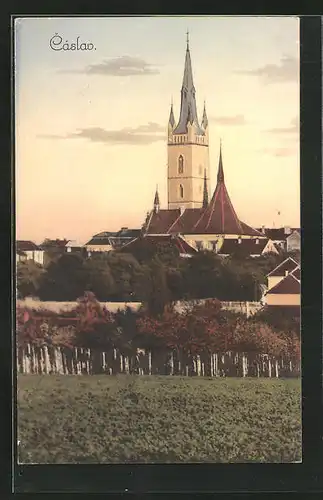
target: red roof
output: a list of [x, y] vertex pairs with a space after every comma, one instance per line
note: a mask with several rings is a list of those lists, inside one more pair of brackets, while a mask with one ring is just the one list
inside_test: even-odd
[[294, 274], [289, 274], [284, 278], [282, 280], [269, 290], [267, 294], [300, 294], [300, 281], [296, 279], [293, 275]]
[[222, 159], [222, 154], [220, 149], [220, 155], [217, 185], [214, 193], [209, 205], [205, 208], [201, 208], [185, 209], [182, 213], [181, 209], [160, 210], [153, 211], [146, 229], [147, 234], [170, 234], [174, 233], [193, 234], [232, 234], [265, 237], [262, 233], [256, 230], [239, 220], [236, 214], [225, 186]]
[[297, 267], [300, 265], [297, 261], [290, 257], [288, 257], [267, 275], [268, 276], [285, 276], [286, 272], [290, 273], [291, 272]]
[[24, 252], [29, 251], [40, 250], [39, 246], [37, 246], [34, 242], [27, 240], [18, 240], [16, 243], [16, 249], [18, 252], [20, 251]]
[[123, 246], [119, 251], [122, 252], [128, 252], [130, 253], [139, 249], [142, 243], [150, 245], [152, 248], [158, 245], [173, 246], [181, 254], [193, 255], [197, 250], [187, 243], [185, 239], [180, 236], [164, 235], [158, 235], [150, 236], [152, 235], [147, 235], [135, 239]]
[[229, 255], [233, 254], [237, 252], [241, 252], [247, 255], [261, 255], [268, 242], [268, 239], [259, 239], [242, 239], [240, 244], [238, 239], [225, 239], [218, 253], [225, 255]]

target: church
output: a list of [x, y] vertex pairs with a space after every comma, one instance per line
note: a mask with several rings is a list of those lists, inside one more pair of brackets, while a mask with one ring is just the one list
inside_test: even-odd
[[243, 222], [238, 218], [226, 188], [221, 143], [216, 186], [211, 197], [209, 154], [209, 126], [205, 103], [201, 121], [198, 118], [189, 42], [187, 38], [184, 72], [181, 91], [181, 106], [178, 122], [174, 118], [173, 103], [171, 106], [168, 124], [168, 134], [167, 138], [168, 160], [167, 182], [168, 208], [161, 208], [158, 190], [156, 190], [153, 207], [143, 226], [143, 236], [179, 235], [186, 240], [188, 244], [198, 250], [211, 250], [223, 255], [232, 253], [235, 248], [246, 247], [247, 254], [256, 256], [268, 252], [278, 253], [274, 244], [266, 235]]

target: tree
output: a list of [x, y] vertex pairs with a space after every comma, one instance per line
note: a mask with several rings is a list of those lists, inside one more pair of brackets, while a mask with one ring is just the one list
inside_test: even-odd
[[75, 300], [84, 293], [88, 281], [84, 264], [84, 258], [78, 254], [63, 254], [58, 260], [50, 263], [44, 276], [39, 291], [39, 297], [43, 300], [71, 301]]
[[23, 298], [29, 296], [36, 296], [38, 293], [44, 271], [43, 267], [39, 264], [31, 260], [26, 261], [17, 263], [17, 286], [18, 298]]
[[150, 267], [149, 280], [147, 288], [145, 292], [144, 302], [146, 303], [149, 313], [154, 316], [158, 316], [164, 313], [166, 307], [171, 301], [171, 296], [170, 292], [168, 288], [167, 281], [166, 270], [164, 264], [160, 261], [158, 257], [155, 257], [151, 263]]

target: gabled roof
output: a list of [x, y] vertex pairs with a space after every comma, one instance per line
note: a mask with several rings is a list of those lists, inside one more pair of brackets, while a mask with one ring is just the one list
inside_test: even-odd
[[44, 250], [50, 249], [53, 248], [64, 248], [69, 240], [65, 239], [59, 239], [51, 240], [53, 239], [48, 239], [41, 243], [40, 248]]
[[141, 231], [140, 229], [135, 229], [123, 228], [116, 232], [107, 232], [107, 231], [99, 233], [93, 236], [85, 245], [112, 245], [116, 239], [123, 239], [127, 240], [136, 238], [140, 235]]
[[198, 251], [190, 245], [188, 243], [184, 238], [180, 236], [166, 235], [145, 235], [147, 236], [142, 236], [135, 239], [121, 247], [119, 251], [122, 252], [135, 252], [140, 249], [141, 245], [149, 245], [152, 249], [158, 246], [162, 245], [166, 247], [170, 246], [176, 249], [180, 254], [191, 255], [195, 254]]
[[286, 259], [275, 268], [269, 273], [268, 272], [267, 277], [272, 276], [285, 276], [285, 272], [287, 271], [289, 273], [299, 266], [299, 264], [296, 260], [291, 257], [289, 257]]
[[240, 239], [241, 243], [236, 239], [224, 239], [224, 242], [219, 250], [218, 254], [227, 255], [231, 255], [240, 252], [246, 255], [246, 256], [251, 255], [261, 255], [269, 240], [267, 239]]
[[273, 240], [276, 241], [284, 241], [292, 234], [296, 232], [300, 234], [300, 229], [298, 228], [290, 228], [291, 232], [287, 234], [286, 232], [286, 228], [282, 227], [280, 228], [263, 228], [257, 229], [261, 232], [265, 231], [264, 232], [264, 233], [268, 238]]
[[273, 287], [269, 289], [266, 295], [275, 294], [300, 294], [300, 282], [291, 272], [274, 286]]
[[23, 252], [30, 251], [41, 250], [41, 248], [33, 242], [29, 240], [19, 240], [17, 241], [16, 242], [16, 248], [17, 252], [21, 251]]
[[295, 268], [290, 274], [294, 276], [299, 282], [301, 278], [301, 275], [300, 266], [299, 266]]

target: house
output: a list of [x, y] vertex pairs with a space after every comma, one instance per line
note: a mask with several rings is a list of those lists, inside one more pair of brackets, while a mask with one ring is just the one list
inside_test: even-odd
[[287, 236], [286, 241], [286, 246], [287, 252], [300, 251], [301, 247], [301, 235], [300, 230], [295, 229]]
[[18, 263], [24, 261], [31, 260], [43, 266], [44, 262], [44, 252], [41, 247], [37, 245], [33, 242], [28, 240], [17, 240], [16, 243], [16, 258]]
[[195, 248], [188, 244], [184, 238], [178, 235], [157, 235], [153, 236], [147, 235], [146, 236], [142, 235], [134, 240], [122, 246], [119, 250], [119, 252], [126, 253], [130, 253], [136, 256], [152, 255], [163, 249], [173, 251], [181, 257], [188, 258], [192, 257], [197, 251]]
[[300, 273], [296, 273], [295, 271], [288, 274], [272, 287], [268, 290], [265, 296], [265, 302], [268, 307], [300, 307], [300, 291], [301, 293], [300, 284], [300, 279], [296, 276], [300, 276]]
[[279, 228], [266, 228], [263, 225], [262, 228], [258, 229], [261, 233], [271, 239], [275, 245], [288, 252], [295, 251], [300, 251], [301, 241], [301, 232], [299, 228], [292, 228], [288, 226], [283, 227]]
[[56, 240], [49, 239], [45, 239], [43, 243], [41, 243], [40, 247], [44, 252], [44, 266], [46, 266], [51, 262], [56, 260], [67, 251], [66, 246], [69, 240], [65, 239], [54, 239]]
[[66, 244], [65, 246], [67, 254], [68, 253], [77, 253], [87, 256], [87, 250], [85, 246], [79, 242], [75, 240], [69, 240]]
[[257, 238], [253, 239], [243, 239], [224, 239], [217, 252], [220, 256], [228, 256], [236, 254], [243, 256], [258, 257], [267, 253], [273, 253], [277, 255], [280, 254], [275, 245], [271, 240], [267, 239], [261, 239]]
[[275, 286], [290, 273], [300, 266], [296, 259], [289, 257], [283, 261], [267, 275], [268, 286], [268, 290], [269, 290]]
[[139, 237], [141, 233], [141, 229], [130, 229], [123, 227], [120, 231], [114, 232], [102, 232], [95, 235], [84, 245], [88, 252], [108, 252], [115, 249], [120, 248], [124, 245], [135, 239]]

